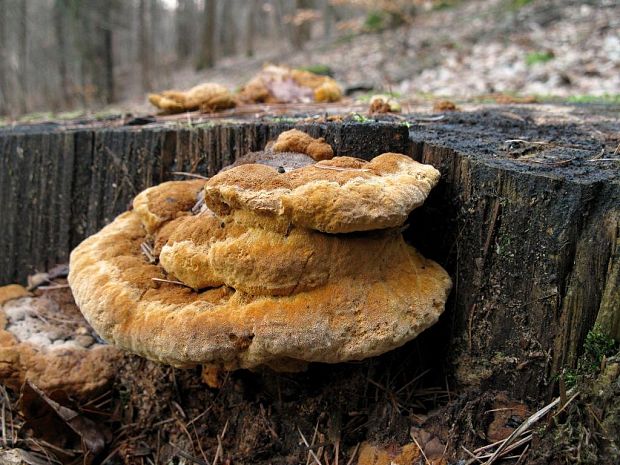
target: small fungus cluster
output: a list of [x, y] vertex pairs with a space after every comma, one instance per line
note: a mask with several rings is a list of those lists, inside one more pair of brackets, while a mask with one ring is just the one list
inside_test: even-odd
[[246, 103], [280, 103], [303, 102], [336, 102], [342, 98], [342, 90], [336, 81], [331, 77], [313, 73], [309, 71], [291, 68], [285, 66], [267, 65], [242, 88], [239, 94], [240, 101]]
[[86, 318], [106, 341], [148, 358], [178, 366], [212, 364], [226, 369], [249, 368], [265, 365], [281, 371], [301, 369], [308, 362], [338, 362], [363, 359], [399, 347], [433, 324], [442, 312], [452, 282], [440, 265], [423, 257], [402, 239], [401, 228], [411, 211], [421, 205], [440, 176], [436, 169], [396, 153], [384, 153], [370, 162], [350, 157], [334, 157], [330, 145], [295, 130], [284, 133], [265, 152], [252, 154], [208, 180], [172, 181], [147, 189], [134, 198], [133, 209], [120, 215], [110, 224], [80, 244], [71, 254], [69, 281], [76, 301]]
[[172, 90], [149, 94], [148, 99], [150, 103], [165, 113], [176, 113], [199, 110], [205, 113], [210, 113], [234, 107], [238, 104], [273, 103], [324, 102], [336, 102], [342, 98], [342, 89], [334, 79], [328, 76], [319, 75], [308, 71], [290, 68], [285, 66], [267, 65], [241, 88], [239, 93], [233, 94], [224, 86], [214, 83], [204, 83], [196, 86], [186, 91]]
[[180, 113], [178, 112], [201, 110], [203, 112], [213, 112], [234, 107], [236, 104], [234, 97], [226, 87], [215, 83], [206, 83], [195, 86], [187, 91], [169, 90], [158, 93], [149, 94], [148, 98], [150, 103], [165, 112], [170, 113]]

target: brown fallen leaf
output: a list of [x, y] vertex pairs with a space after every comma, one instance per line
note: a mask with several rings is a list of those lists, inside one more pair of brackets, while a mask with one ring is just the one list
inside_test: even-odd
[[92, 456], [96, 456], [104, 450], [106, 444], [104, 432], [101, 429], [94, 421], [75, 411], [58, 403], [50, 398], [40, 389], [32, 383], [27, 382], [28, 387], [55, 412], [71, 430], [79, 436], [83, 445]]
[[288, 102], [313, 102], [313, 90], [310, 88], [301, 86], [291, 78], [283, 78], [285, 79], [277, 80], [273, 79], [265, 82], [267, 88], [277, 101]]

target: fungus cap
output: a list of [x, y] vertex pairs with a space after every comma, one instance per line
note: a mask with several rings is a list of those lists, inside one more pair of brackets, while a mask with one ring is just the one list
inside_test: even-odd
[[439, 179], [440, 173], [432, 166], [419, 163], [404, 155], [386, 152], [369, 162], [351, 157], [338, 157], [284, 173], [263, 165], [243, 165], [216, 175], [207, 182], [205, 188], [205, 203], [219, 216], [229, 215], [234, 211], [250, 211], [277, 219], [281, 219], [294, 225], [329, 233], [346, 233], [396, 227], [402, 225], [412, 210], [420, 206]]
[[[421, 204], [440, 174], [435, 169], [398, 154], [384, 154], [369, 162], [348, 157], [334, 158], [287, 171], [260, 164], [244, 164], [223, 172], [206, 182], [202, 209], [191, 208], [205, 180], [169, 182], [146, 190], [136, 197], [133, 210], [118, 216], [113, 222], [81, 243], [72, 253], [69, 280], [75, 299], [87, 320], [104, 339], [139, 355], [177, 366], [213, 364], [229, 369], [267, 365], [283, 372], [313, 361], [334, 363], [377, 355], [402, 345], [435, 322], [443, 310], [452, 280], [438, 264], [423, 257], [406, 243], [398, 229], [414, 206]], [[152, 243], [152, 258], [144, 255], [145, 243]], [[274, 152], [267, 152], [271, 164]]]
[[198, 179], [187, 181], [170, 181], [148, 188], [141, 192], [134, 198], [133, 205], [133, 209], [136, 211], [148, 233], [153, 233], [167, 222], [180, 216], [186, 216], [191, 214], [191, 207], [195, 205], [198, 196], [205, 184], [205, 180]]
[[309, 165], [313, 164], [317, 161], [329, 159], [333, 158], [334, 154], [332, 147], [322, 138], [314, 138], [304, 132], [294, 129], [280, 133], [275, 141], [270, 141], [263, 151], [255, 152], [251, 152], [242, 156], [226, 167], [222, 171], [228, 170], [241, 165], [250, 164], [258, 164], [270, 166], [276, 169], [280, 172], [284, 171], [286, 172]]
[[293, 69], [285, 66], [267, 65], [243, 86], [238, 96], [239, 101], [246, 103], [279, 103], [304, 102], [332, 102], [339, 101], [342, 97], [342, 90], [336, 81], [331, 77], [317, 74], [305, 70]]
[[292, 361], [333, 363], [361, 359], [380, 354], [400, 346], [434, 323], [442, 312], [451, 284], [448, 274], [436, 263], [423, 257], [411, 247], [401, 243], [401, 251], [387, 268], [379, 270], [365, 269], [355, 276], [346, 276], [316, 288], [283, 296], [255, 296], [223, 286], [196, 292], [186, 287], [152, 280], [167, 278], [161, 266], [147, 263], [139, 249], [146, 233], [136, 212], [125, 212], [97, 234], [87, 239], [72, 252], [69, 280], [77, 303], [89, 322], [105, 340], [145, 357], [177, 366], [214, 363], [230, 369], [268, 365], [276, 369], [287, 369]]
[[302, 228], [291, 228], [286, 231], [272, 230], [259, 227], [250, 227], [236, 221], [224, 222], [213, 215], [184, 216], [169, 224], [174, 230], [161, 250], [159, 257], [161, 265], [167, 273], [193, 289], [199, 289], [224, 285], [251, 295], [289, 295], [296, 292], [311, 290], [334, 280], [361, 274], [371, 275], [380, 273], [395, 260], [405, 247], [401, 234], [397, 230], [347, 237], [325, 234]]
[[334, 155], [332, 147], [322, 138], [316, 139], [305, 133], [296, 129], [283, 132], [279, 135], [272, 148], [274, 152], [290, 152], [306, 154], [316, 161], [332, 159]]
[[158, 94], [149, 94], [148, 97], [149, 102], [161, 110], [168, 113], [177, 113], [185, 111], [192, 111], [200, 109], [205, 112], [210, 112], [230, 108], [235, 106], [235, 101], [232, 95], [227, 88], [219, 84], [213, 83], [202, 83], [186, 91], [170, 90], [164, 91]]

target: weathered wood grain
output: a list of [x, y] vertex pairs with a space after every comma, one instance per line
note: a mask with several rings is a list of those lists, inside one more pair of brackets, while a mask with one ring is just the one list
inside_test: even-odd
[[[364, 122], [298, 123], [296, 127], [329, 140], [337, 154], [369, 158], [388, 151], [403, 152], [442, 170], [442, 180], [423, 208], [411, 215], [407, 238], [425, 254], [439, 261], [452, 275], [455, 285], [445, 316], [424, 344], [451, 364], [446, 371], [462, 385], [473, 384], [508, 390], [519, 397], [548, 395], [561, 368], [574, 365], [585, 336], [597, 320], [609, 334], [620, 337], [620, 163], [595, 160], [613, 156], [620, 132], [620, 121], [612, 112], [576, 108], [496, 107], [468, 113], [452, 113], [439, 122], [397, 120]], [[4, 208], [0, 225], [0, 283], [23, 281], [29, 273], [66, 261], [71, 248], [126, 209], [134, 195], [147, 186], [172, 178], [172, 171], [194, 172], [209, 176], [244, 153], [262, 148], [268, 141], [296, 124], [292, 121], [255, 121], [150, 124], [144, 127], [115, 125], [107, 127], [95, 124], [73, 127], [54, 125], [0, 129], [0, 201]]]

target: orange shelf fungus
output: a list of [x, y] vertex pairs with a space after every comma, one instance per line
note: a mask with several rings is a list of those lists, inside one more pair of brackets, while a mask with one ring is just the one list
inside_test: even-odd
[[[335, 363], [366, 358], [400, 347], [438, 320], [452, 285], [448, 274], [436, 263], [425, 258], [404, 241], [400, 229], [411, 211], [421, 205], [439, 178], [439, 171], [400, 154], [386, 153], [368, 162], [350, 157], [332, 157], [279, 169], [277, 158], [325, 142], [313, 140], [301, 145], [286, 145], [284, 153], [268, 152], [266, 164], [244, 163], [223, 171], [209, 180], [164, 183], [137, 195], [133, 210], [120, 215], [112, 223], [80, 244], [72, 253], [69, 281], [78, 305], [90, 323], [106, 341], [148, 358], [177, 366], [211, 364], [227, 369], [269, 366], [280, 371], [297, 370], [309, 362]], [[291, 131], [273, 144], [273, 149], [291, 137]], [[199, 209], [188, 206], [190, 198], [199, 202]]]

